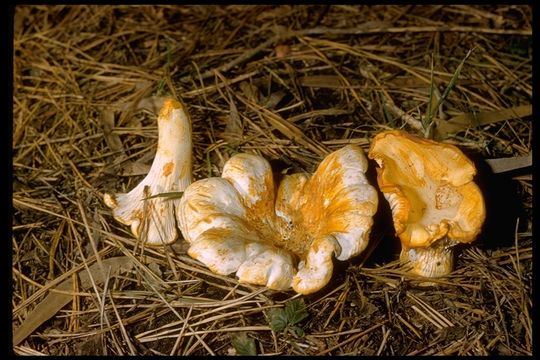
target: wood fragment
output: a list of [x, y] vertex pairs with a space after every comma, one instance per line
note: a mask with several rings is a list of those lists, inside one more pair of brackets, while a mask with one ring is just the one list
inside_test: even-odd
[[476, 113], [469, 113], [455, 116], [446, 121], [441, 120], [436, 123], [435, 133], [437, 138], [445, 138], [449, 135], [470, 128], [482, 126], [502, 121], [527, 117], [532, 115], [532, 105], [521, 105], [516, 107], [494, 111], [484, 111]]
[[521, 157], [500, 158], [496, 159], [487, 159], [485, 160], [491, 168], [494, 173], [501, 173], [519, 169], [532, 166], [532, 154]]

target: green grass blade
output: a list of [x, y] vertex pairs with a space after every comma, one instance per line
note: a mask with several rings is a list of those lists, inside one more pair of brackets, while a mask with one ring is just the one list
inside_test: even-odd
[[161, 193], [143, 198], [143, 200], [147, 200], [162, 197], [168, 199], [178, 199], [182, 197], [183, 195], [183, 191], [178, 191], [180, 192], [167, 192]]
[[426, 134], [428, 134], [431, 127], [432, 123], [433, 112], [437, 110], [445, 100], [453, 89], [456, 83], [465, 62], [469, 57], [474, 49], [469, 50], [466, 55], [456, 69], [448, 85], [445, 89], [434, 108], [431, 107], [431, 100], [433, 89], [433, 66], [432, 66], [430, 90], [430, 98], [428, 104], [428, 110], [426, 114], [425, 120], [423, 123]]

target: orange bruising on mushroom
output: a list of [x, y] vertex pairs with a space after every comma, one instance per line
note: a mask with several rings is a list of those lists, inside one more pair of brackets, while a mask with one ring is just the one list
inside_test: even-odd
[[159, 116], [163, 118], [165, 122], [166, 121], [170, 118], [172, 112], [177, 109], [182, 109], [182, 104], [178, 101], [174, 99], [170, 98], [169, 98], [164, 101], [162, 108], [160, 109]]
[[165, 177], [169, 176], [173, 171], [174, 169], [174, 164], [171, 160], [171, 162], [167, 162], [163, 167], [163, 170], [162, 175]]
[[[296, 211], [290, 212], [293, 217], [291, 222], [280, 221], [274, 210], [276, 203], [280, 201], [276, 199], [276, 188], [270, 166], [265, 160], [266, 169], [263, 174], [259, 174], [259, 177], [248, 182], [244, 188], [245, 192], [240, 194], [240, 199], [246, 210], [245, 219], [241, 220], [252, 229], [257, 235], [259, 242], [278, 249], [281, 248], [290, 251], [299, 258], [303, 258], [307, 252], [310, 242], [310, 236], [295, 225], [301, 222], [300, 213]], [[293, 204], [298, 201], [303, 202], [303, 198], [297, 197], [293, 199], [288, 198], [286, 203]], [[231, 177], [226, 175], [227, 180], [232, 181]], [[296, 189], [297, 192], [302, 189]]]
[[271, 171], [266, 171], [262, 177], [262, 187], [256, 186], [254, 181], [249, 182], [247, 189], [248, 199], [257, 199], [250, 203], [251, 202], [246, 201], [246, 197], [241, 198], [242, 202], [247, 210], [246, 215], [246, 220], [254, 229], [259, 234], [259, 238], [264, 242], [271, 245], [278, 243], [279, 239], [276, 235], [275, 217], [273, 215], [273, 211], [275, 200], [275, 187]]
[[[375, 190], [369, 186], [366, 181], [358, 181], [364, 177], [361, 165], [355, 162], [365, 159], [359, 148], [355, 147], [348, 147], [333, 153], [323, 160], [311, 178], [305, 174], [297, 174], [286, 176], [280, 185], [276, 206], [276, 210], [287, 215], [288, 221], [282, 217], [279, 222], [283, 235], [284, 247], [291, 250], [301, 258], [305, 259], [308, 251], [319, 251], [311, 246], [319, 243], [315, 240], [339, 234], [346, 234], [356, 227], [370, 229], [372, 222], [372, 217], [377, 207], [377, 200]], [[356, 254], [364, 248], [368, 241], [369, 231], [365, 231], [361, 237], [354, 240], [360, 243], [357, 250], [350, 250]], [[335, 249], [335, 253], [339, 256], [341, 250], [339, 242], [333, 242]], [[363, 198], [359, 199], [357, 195], [359, 184], [364, 185], [361, 190]], [[362, 157], [359, 159], [350, 154]], [[341, 157], [348, 155], [347, 160]]]
[[[301, 211], [306, 222], [304, 227], [313, 232], [315, 238], [331, 236], [336, 237], [337, 242], [346, 253], [339, 255], [340, 249], [336, 248], [336, 255], [342, 260], [357, 254], [364, 249], [368, 241], [369, 231], [357, 231], [361, 229], [370, 229], [372, 225], [372, 218], [378, 206], [378, 200], [376, 192], [368, 183], [364, 174], [367, 169], [367, 160], [359, 147], [349, 145], [331, 154], [323, 160], [307, 184], [304, 193], [310, 195]], [[346, 234], [350, 234], [354, 232], [354, 241]]]
[[[271, 168], [268, 162], [259, 156], [254, 160], [253, 155], [239, 154], [229, 160], [224, 170], [222, 177], [227, 179], [239, 191], [240, 199], [246, 210], [244, 222], [256, 233], [258, 241], [268, 246], [289, 251], [300, 259], [305, 258], [316, 231], [315, 225], [308, 232], [305, 226], [308, 222], [309, 216], [304, 217], [303, 205], [309, 203], [310, 199], [305, 193], [306, 178], [303, 174], [287, 175], [277, 189], [273, 179]], [[282, 204], [287, 208], [285, 212], [288, 219], [283, 219], [276, 214], [275, 208]], [[244, 168], [257, 173], [257, 176], [248, 176], [244, 179]]]
[[349, 185], [344, 182], [343, 169], [346, 165], [329, 155], [327, 159], [321, 163], [315, 173], [310, 178], [305, 174], [296, 174], [286, 176], [280, 185], [276, 205], [276, 209], [282, 213], [286, 214], [288, 219], [278, 218], [279, 229], [277, 229], [282, 235], [274, 241], [295, 254], [301, 259], [305, 259], [309, 250], [316, 250], [310, 247], [314, 240], [324, 237], [329, 234], [349, 232], [351, 227], [358, 225], [358, 216], [351, 222], [351, 217], [346, 215], [353, 212], [365, 215], [369, 220], [362, 225], [371, 226], [371, 218], [377, 205], [375, 201], [356, 201], [349, 193]]

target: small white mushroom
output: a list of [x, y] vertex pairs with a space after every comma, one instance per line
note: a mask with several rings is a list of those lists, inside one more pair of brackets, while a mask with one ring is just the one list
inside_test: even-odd
[[376, 211], [378, 199], [375, 188], [366, 181], [367, 160], [362, 150], [358, 146], [350, 145], [328, 155], [321, 163], [313, 175], [297, 174], [286, 176], [276, 190], [270, 165], [263, 157], [249, 154], [236, 154], [225, 164], [222, 176], [196, 181], [186, 189], [177, 209], [178, 224], [184, 237], [191, 244], [187, 254], [207, 265], [214, 273], [225, 274], [236, 273], [240, 282], [261, 285], [274, 289], [283, 290], [292, 287], [297, 293], [308, 294], [320, 289], [330, 281], [333, 269], [332, 257], [334, 253], [338, 260], [345, 260], [362, 252], [367, 245], [373, 216]]
[[156, 155], [148, 175], [132, 190], [128, 193], [114, 194], [104, 194], [104, 201], [107, 206], [113, 209], [113, 216], [121, 223], [131, 226], [131, 230], [134, 235], [148, 245], [161, 245], [173, 242], [179, 237], [175, 218], [175, 209], [180, 201], [179, 197], [171, 198], [156, 195], [174, 192], [182, 192], [192, 181], [191, 170], [192, 172], [191, 159], [192, 147], [190, 119], [182, 104], [174, 99], [166, 99], [157, 119], [158, 127], [158, 143]]

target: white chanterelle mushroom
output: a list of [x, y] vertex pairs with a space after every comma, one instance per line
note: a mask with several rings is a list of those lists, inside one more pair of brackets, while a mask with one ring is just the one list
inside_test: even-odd
[[372, 141], [368, 156], [379, 164], [377, 180], [380, 188], [391, 207], [395, 230], [402, 243], [401, 260], [413, 273], [428, 277], [437, 277], [451, 273], [453, 266], [453, 247], [459, 243], [470, 243], [478, 236], [485, 218], [485, 207], [482, 193], [473, 180], [476, 170], [473, 163], [455, 146], [417, 137], [401, 131], [394, 130], [379, 133]]
[[221, 177], [208, 178], [194, 182], [186, 189], [177, 209], [178, 223], [184, 237], [190, 244], [188, 254], [202, 262], [214, 272], [220, 274], [236, 273], [240, 282], [267, 286], [272, 289], [283, 290], [292, 287], [297, 293], [308, 294], [320, 289], [330, 281], [333, 269], [332, 254], [339, 260], [346, 260], [362, 252], [367, 245], [373, 217], [379, 203], [376, 191], [368, 182], [365, 175], [368, 163], [363, 151], [357, 146], [350, 145], [328, 155], [320, 164], [313, 175], [299, 174], [285, 176], [276, 190], [270, 165], [263, 157], [249, 154], [237, 154], [227, 161]]
[[113, 209], [113, 215], [119, 222], [131, 226], [132, 233], [146, 244], [153, 245], [167, 244], [175, 241], [178, 236], [178, 231], [175, 218], [175, 209], [179, 202], [179, 198], [172, 199], [156, 195], [173, 192], [182, 192], [191, 182], [191, 158], [192, 148], [190, 119], [182, 104], [174, 99], [166, 99], [158, 117], [158, 142], [157, 151], [151, 168], [144, 180], [128, 193], [111, 195], [105, 193], [104, 198], [105, 204]]

